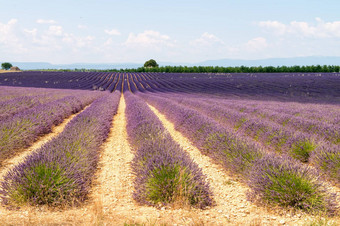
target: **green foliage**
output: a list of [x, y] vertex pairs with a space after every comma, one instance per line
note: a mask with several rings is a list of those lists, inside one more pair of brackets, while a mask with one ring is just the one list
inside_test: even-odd
[[[278, 203], [282, 204], [284, 206], [292, 206], [303, 209], [307, 207], [300, 204], [298, 200], [294, 199], [287, 199], [286, 202], [283, 202], [282, 195], [286, 194], [286, 196], [292, 197], [296, 194], [300, 194], [301, 193], [305, 194], [309, 194], [305, 201], [311, 205], [322, 206], [323, 204], [323, 197], [318, 192], [315, 188], [314, 184], [299, 175], [293, 173], [287, 172], [279, 172], [274, 176], [269, 177], [272, 182], [271, 186], [268, 188], [266, 196], [269, 200]], [[287, 183], [288, 180], [290, 182], [290, 186], [281, 186]], [[278, 195], [272, 195], [276, 193]]]
[[[159, 67], [156, 62], [157, 66], [149, 66], [143, 65], [145, 66], [137, 68], [115, 69], [107, 69], [103, 70], [93, 69], [73, 69], [75, 70], [67, 69], [52, 69], [40, 70], [43, 71], [71, 71], [94, 72], [155, 72], [178, 73], [331, 73], [340, 72], [340, 65], [327, 65], [319, 66], [321, 65], [299, 66], [280, 66], [276, 67], [270, 66], [263, 67], [261, 66], [255, 67], [239, 66], [233, 67], [211, 66], [165, 66]], [[146, 62], [145, 63], [149, 62], [150, 60]]]
[[13, 149], [18, 148], [25, 144], [25, 141], [21, 139], [17, 139], [20, 137], [25, 136], [31, 132], [30, 130], [34, 124], [34, 123], [31, 119], [27, 119], [23, 118], [9, 124], [5, 125], [4, 125], [0, 127], [0, 154], [2, 151], [6, 151], [6, 149], [12, 150]]
[[155, 60], [151, 59], [147, 61], [146, 61], [144, 65], [144, 67], [149, 68], [157, 68], [159, 66]]
[[310, 158], [310, 153], [315, 149], [315, 145], [310, 141], [306, 140], [308, 141], [302, 141], [297, 144], [293, 144], [291, 149], [290, 153], [292, 157], [297, 159], [303, 162], [308, 162], [309, 156]]
[[337, 203], [334, 194], [330, 193], [320, 180], [320, 178], [317, 171], [305, 166], [301, 166], [297, 161], [295, 163], [288, 158], [276, 158], [274, 156], [266, 156], [255, 163], [253, 168], [250, 173], [248, 183], [251, 188], [250, 198], [270, 205], [270, 203], [279, 205], [283, 207], [290, 207], [312, 213], [326, 213], [330, 215], [334, 214], [337, 209]]
[[149, 201], [150, 201], [156, 204], [159, 203], [168, 203], [187, 200], [189, 204], [195, 203], [194, 197], [187, 197], [186, 191], [190, 191], [191, 183], [191, 175], [184, 169], [179, 165], [173, 166], [165, 166], [154, 169], [151, 174], [146, 184], [146, 191]]
[[242, 118], [236, 123], [235, 127], [234, 125], [235, 130], [237, 130], [248, 120], [246, 118]]
[[6, 70], [10, 69], [13, 65], [11, 63], [5, 62], [1, 64], [2, 69]]
[[212, 153], [219, 149], [221, 156], [221, 163], [227, 165], [227, 167], [232, 169], [234, 173], [235, 172], [241, 174], [246, 172], [251, 169], [255, 161], [262, 157], [262, 153], [257, 151], [251, 150], [249, 148], [246, 144], [240, 143], [234, 138], [229, 135], [225, 133], [220, 133], [211, 133], [206, 136], [204, 143], [204, 151]]
[[[47, 166], [44, 164], [38, 164], [33, 168], [29, 169], [26, 174], [26, 184], [21, 184], [17, 189], [12, 191], [10, 195], [11, 199], [18, 203], [32, 202], [39, 203], [54, 203], [55, 199], [60, 197], [62, 199], [74, 188], [69, 178], [63, 175], [63, 171], [57, 165], [53, 166]], [[67, 185], [68, 189], [59, 189], [64, 186]]]
[[120, 69], [119, 72], [155, 72], [178, 73], [315, 73], [336, 72], [340, 72], [340, 65], [325, 65], [321, 67], [320, 65], [311, 65], [309, 66], [281, 66], [275, 67], [271, 66], [261, 67], [263, 66], [253, 67], [241, 66], [233, 67], [211, 66], [194, 66], [190, 67], [186, 66], [173, 66], [151, 67], [142, 67], [135, 69]]
[[339, 183], [340, 179], [340, 154], [337, 149], [325, 150], [320, 149], [322, 150], [318, 150], [318, 152], [314, 152], [314, 155], [312, 160], [314, 164], [316, 164], [320, 171], [321, 171], [327, 174], [327, 176], [333, 179]]

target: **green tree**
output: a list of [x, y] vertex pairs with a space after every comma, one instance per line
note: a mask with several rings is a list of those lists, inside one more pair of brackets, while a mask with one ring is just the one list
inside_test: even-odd
[[144, 67], [153, 67], [151, 68], [155, 67], [158, 67], [159, 66], [155, 60], [151, 59], [147, 61], [146, 61], [144, 65]]
[[7, 62], [5, 62], [1, 64], [2, 69], [8, 70], [9, 69], [12, 67], [12, 64]]

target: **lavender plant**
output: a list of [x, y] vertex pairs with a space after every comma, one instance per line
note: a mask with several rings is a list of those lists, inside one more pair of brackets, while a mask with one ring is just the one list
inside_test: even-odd
[[291, 159], [278, 157], [277, 156], [267, 155], [255, 163], [253, 168], [248, 177], [248, 184], [251, 189], [249, 196], [251, 200], [267, 203], [273, 203], [285, 207], [291, 207], [309, 212], [325, 212], [333, 215], [337, 208], [337, 204], [335, 200], [335, 194], [331, 194], [322, 183], [318, 174], [318, 173], [307, 166], [302, 166]]
[[6, 174], [2, 183], [0, 191], [4, 203], [14, 205], [20, 205], [24, 203], [28, 203], [32, 205], [37, 205], [46, 204], [51, 206], [70, 205], [75, 205], [85, 200], [90, 189], [91, 182], [96, 168], [99, 157], [99, 148], [108, 135], [113, 117], [117, 110], [120, 93], [109, 94], [97, 100], [88, 108], [71, 121], [60, 135], [46, 144], [15, 167]]
[[311, 159], [311, 161], [313, 164], [319, 171], [324, 173], [329, 178], [333, 180], [338, 185], [340, 185], [340, 147], [334, 145], [328, 144], [321, 146], [318, 152], [313, 152]]
[[132, 164], [133, 171], [136, 176], [134, 197], [138, 202], [149, 205], [168, 204], [180, 203], [181, 205], [186, 204], [200, 208], [204, 208], [213, 204], [212, 197], [209, 187], [201, 170], [180, 147], [165, 130], [162, 124], [143, 101], [138, 97], [128, 92], [125, 93], [126, 102], [127, 128], [130, 141], [136, 151]]

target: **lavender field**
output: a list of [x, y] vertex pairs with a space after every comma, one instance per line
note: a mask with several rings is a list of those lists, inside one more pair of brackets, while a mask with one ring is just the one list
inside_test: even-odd
[[[202, 169], [170, 133], [150, 107], [154, 107], [172, 123], [177, 131], [205, 156], [248, 190], [247, 202], [259, 207], [267, 206], [305, 214], [338, 217], [340, 182], [340, 73], [278, 74], [209, 74], [131, 73], [87, 72], [48, 72], [32, 71], [28, 72], [0, 74], [0, 171], [7, 171], [0, 180], [0, 195], [3, 206], [19, 207], [25, 205], [61, 208], [84, 205], [92, 196], [97, 174], [102, 168], [100, 164], [105, 144], [115, 129], [114, 120], [121, 105], [126, 105], [125, 111], [127, 140], [134, 158], [125, 166], [130, 169], [132, 192], [130, 196], [138, 206], [150, 206], [154, 208], [166, 208], [170, 206], [189, 206], [195, 209], [205, 210], [219, 206], [219, 196], [214, 193], [214, 186]], [[80, 112], [67, 125], [61, 133], [30, 154], [22, 161], [14, 165], [7, 163], [10, 159], [23, 153], [38, 140], [48, 134], [66, 119]]]

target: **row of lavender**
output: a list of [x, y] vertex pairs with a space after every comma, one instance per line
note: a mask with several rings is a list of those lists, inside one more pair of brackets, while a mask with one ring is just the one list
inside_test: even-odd
[[76, 90], [65, 90], [57, 89], [41, 88], [19, 87], [4, 86], [0, 86], [0, 104], [4, 104], [1, 106], [5, 106], [4, 103], [5, 103], [12, 100], [25, 97], [33, 98], [34, 97], [39, 97], [43, 99], [39, 100], [43, 102], [48, 102], [49, 98], [53, 98], [55, 99], [60, 98], [71, 95]]
[[133, 172], [136, 176], [134, 198], [141, 203], [151, 205], [157, 205], [162, 204], [164, 205], [176, 203], [181, 205], [185, 204], [203, 208], [212, 204], [212, 196], [209, 187], [201, 170], [190, 158], [171, 137], [165, 129], [160, 121], [143, 100], [127, 91], [125, 94], [126, 104], [127, 129], [130, 141], [135, 151], [135, 156], [132, 163]]
[[[30, 101], [39, 102], [40, 96], [19, 97], [23, 103], [21, 111], [14, 113], [12, 109], [18, 105], [17, 98], [7, 101], [3, 104], [8, 107], [2, 109], [4, 115], [12, 114], [12, 117], [4, 117], [0, 125], [0, 167], [4, 160], [10, 157], [28, 147], [42, 135], [50, 132], [53, 126], [60, 124], [64, 119], [79, 111], [104, 94], [100, 92], [76, 91], [69, 91], [62, 94], [51, 96], [50, 101], [34, 105], [30, 105]], [[40, 91], [35, 89], [31, 92]]]
[[[339, 185], [340, 181], [340, 125], [337, 124], [337, 117], [339, 117], [340, 109], [338, 106], [309, 104], [308, 110], [303, 108], [299, 111], [299, 108], [290, 111], [286, 109], [292, 105], [297, 107], [305, 107], [303, 104], [290, 103], [286, 104], [277, 102], [272, 104], [261, 101], [247, 103], [239, 100], [218, 100], [210, 98], [191, 98], [185, 95], [176, 96], [172, 95], [171, 99], [182, 105], [192, 108], [212, 118], [224, 126], [234, 128], [235, 131], [252, 138], [257, 142], [261, 143], [267, 150], [271, 150], [283, 154], [287, 154], [303, 162], [308, 162], [316, 167], [329, 178]], [[170, 97], [165, 94], [164, 97]]]
[[270, 120], [283, 126], [289, 126], [304, 132], [315, 133], [325, 132], [324, 137], [335, 143], [340, 142], [335, 139], [340, 135], [335, 133], [339, 131], [340, 123], [340, 110], [339, 105], [319, 104], [314, 104], [290, 102], [266, 101], [236, 100], [238, 99], [223, 99], [200, 97], [198, 99], [196, 95], [193, 99], [212, 105], [219, 105], [237, 112], [240, 114], [248, 114], [256, 117], [260, 119]]
[[224, 126], [213, 119], [195, 110], [180, 104], [170, 98], [164, 98], [151, 94], [138, 94], [163, 113], [175, 124], [176, 128], [186, 136], [205, 154], [206, 154], [222, 165], [228, 170], [239, 174], [249, 186], [251, 189], [250, 198], [261, 202], [278, 204], [284, 206], [288, 206], [309, 211], [325, 211], [331, 214], [336, 210], [336, 197], [328, 191], [318, 172], [309, 167], [304, 165], [289, 157], [267, 152], [252, 139], [237, 132], [232, 128]]
[[11, 117], [18, 113], [37, 106], [68, 96], [76, 96], [81, 97], [83, 94], [88, 96], [90, 94], [85, 91], [65, 90], [55, 89], [33, 88], [12, 87], [2, 86], [0, 89], [0, 122], [7, 118]]
[[[26, 90], [23, 94], [23, 96], [19, 96], [14, 98], [10, 98], [9, 100], [1, 101], [0, 104], [0, 121], [4, 121], [4, 120], [14, 116], [16, 114], [40, 105], [46, 104], [53, 101], [60, 99], [67, 96], [72, 96], [76, 94], [76, 92], [59, 92], [55, 93], [52, 91], [48, 93], [44, 94], [41, 94], [29, 95]], [[35, 94], [36, 91], [31, 92]], [[5, 96], [4, 100], [7, 97], [9, 96]], [[2, 97], [0, 94], [0, 98]]]
[[90, 106], [77, 116], [69, 123], [61, 134], [40, 148], [22, 162], [8, 172], [2, 181], [0, 190], [2, 199], [5, 203], [17, 205], [17, 204], [28, 203], [33, 205], [40, 204], [46, 204], [54, 206], [65, 205], [73, 205], [85, 200], [90, 190], [90, 187], [99, 158], [100, 147], [107, 137], [110, 129], [113, 116], [117, 111], [120, 95], [119, 91], [113, 94], [107, 93], [102, 97], [94, 101]]

